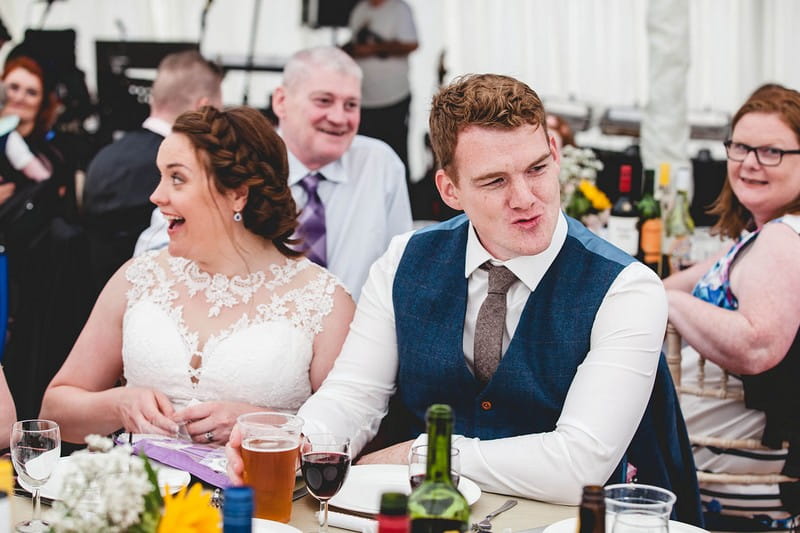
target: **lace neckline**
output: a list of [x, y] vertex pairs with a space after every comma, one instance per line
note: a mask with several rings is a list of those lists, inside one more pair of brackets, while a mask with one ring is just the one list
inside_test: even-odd
[[193, 297], [199, 292], [203, 292], [207, 303], [211, 305], [208, 312], [208, 317], [215, 317], [219, 315], [222, 307], [230, 308], [240, 303], [248, 303], [261, 287], [265, 287], [270, 290], [289, 281], [296, 270], [294, 266], [298, 263], [287, 258], [285, 265], [271, 265], [270, 270], [274, 278], [266, 282], [266, 274], [261, 270], [251, 273], [246, 278], [238, 275], [229, 277], [219, 273], [213, 275], [200, 269], [197, 263], [186, 258], [172, 257], [168, 260], [170, 269], [175, 276], [177, 282], [182, 282], [187, 288], [189, 297]]

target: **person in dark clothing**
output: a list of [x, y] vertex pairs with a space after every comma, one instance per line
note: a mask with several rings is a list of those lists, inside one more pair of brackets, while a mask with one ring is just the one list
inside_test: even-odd
[[95, 293], [98, 294], [112, 274], [132, 255], [137, 237], [148, 225], [154, 205], [148, 199], [158, 183], [159, 175], [155, 160], [159, 146], [169, 132], [176, 117], [185, 111], [197, 109], [204, 105], [222, 106], [221, 89], [222, 74], [219, 68], [202, 57], [199, 52], [192, 50], [167, 55], [161, 62], [151, 92], [151, 112], [140, 129], [126, 133], [122, 138], [101, 150], [89, 165], [84, 190], [83, 203], [89, 240], [90, 261]]
[[61, 364], [82, 325], [89, 308], [83, 288], [81, 235], [73, 224], [75, 215], [74, 170], [57, 147], [58, 138], [51, 131], [58, 105], [51, 78], [36, 61], [26, 56], [16, 56], [5, 64], [2, 78], [8, 99], [1, 115], [18, 117], [17, 132], [38, 161], [50, 171], [50, 177], [40, 181], [33, 180], [14, 168], [4, 156], [0, 158], [0, 241], [5, 246], [8, 260], [8, 279], [4, 295], [8, 300], [8, 328], [3, 364], [20, 418], [31, 418], [37, 415], [42, 394], [49, 380]]

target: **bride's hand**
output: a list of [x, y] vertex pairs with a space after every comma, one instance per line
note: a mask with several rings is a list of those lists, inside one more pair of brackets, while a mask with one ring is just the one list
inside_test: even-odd
[[162, 393], [149, 389], [133, 387], [125, 387], [121, 389], [123, 395], [118, 407], [124, 429], [131, 433], [139, 433], [162, 434], [172, 436], [177, 434], [178, 426], [171, 418], [174, 412], [174, 408], [168, 398]]
[[179, 424], [185, 424], [186, 430], [193, 441], [207, 444], [211, 443], [224, 444], [228, 441], [231, 431], [239, 416], [244, 413], [263, 410], [248, 404], [232, 402], [206, 402], [196, 404], [175, 412], [173, 416], [173, 421]]

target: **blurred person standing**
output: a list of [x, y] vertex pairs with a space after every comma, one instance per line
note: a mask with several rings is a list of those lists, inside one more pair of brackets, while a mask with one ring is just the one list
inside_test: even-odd
[[[353, 59], [336, 47], [323, 46], [299, 51], [290, 58], [284, 70], [282, 83], [273, 94], [273, 108], [279, 119], [279, 133], [286, 144], [289, 162], [289, 184], [296, 203], [302, 210], [298, 235], [305, 240], [309, 258], [328, 269], [341, 280], [356, 301], [372, 264], [383, 253], [394, 236], [412, 229], [411, 215], [402, 162], [384, 142], [356, 134], [359, 128], [362, 72]], [[156, 209], [151, 226], [141, 235], [135, 253], [164, 246], [168, 242], [166, 223]]]
[[122, 138], [101, 150], [89, 164], [83, 196], [86, 223], [89, 239], [91, 268], [97, 294], [116, 270], [133, 255], [136, 239], [147, 226], [154, 206], [149, 198], [158, 183], [159, 174], [156, 165], [156, 157], [159, 145], [170, 132], [174, 120], [183, 112], [197, 109], [205, 105], [222, 106], [221, 84], [223, 75], [219, 67], [203, 58], [199, 52], [192, 50], [167, 55], [160, 63], [152, 88], [150, 114], [140, 129], [126, 133]]
[[417, 33], [410, 6], [404, 0], [361, 0], [350, 14], [349, 25], [352, 32], [352, 39], [345, 48], [355, 59], [364, 72], [360, 134], [383, 140], [391, 146], [408, 169], [408, 124], [411, 98], [408, 55], [418, 48]]
[[548, 113], [546, 116], [547, 126], [548, 130], [555, 140], [557, 149], [561, 152], [564, 146], [576, 146], [574, 135], [572, 130], [568, 123], [559, 115]]
[[57, 139], [52, 132], [59, 106], [51, 73], [46, 72], [37, 61], [28, 56], [18, 55], [8, 60], [4, 66], [2, 80], [6, 90], [7, 102], [0, 115], [18, 119], [16, 131], [21, 137], [25, 146], [50, 174], [49, 179], [37, 180], [27, 176], [4, 158], [0, 159], [0, 242], [6, 246], [8, 261], [8, 331], [4, 359], [5, 373], [19, 413], [23, 417], [35, 416], [45, 386], [60, 364], [82, 324], [87, 305], [81, 290], [81, 281], [74, 276], [80, 253], [74, 229], [68, 222], [75, 213], [74, 192], [74, 168], [55, 145]]

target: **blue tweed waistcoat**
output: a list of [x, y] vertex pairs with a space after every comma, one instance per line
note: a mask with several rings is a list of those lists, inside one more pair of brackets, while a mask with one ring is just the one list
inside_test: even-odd
[[[589, 351], [591, 329], [604, 296], [618, 275], [634, 259], [585, 229], [580, 223], [568, 217], [568, 232], [564, 245], [525, 306], [515, 333], [492, 379], [482, 388], [466, 365], [462, 348], [463, 328], [467, 299], [467, 279], [463, 276], [469, 220], [463, 215], [421, 230], [410, 239], [397, 270], [393, 287], [393, 297], [399, 357], [397, 389], [392, 408], [403, 410], [405, 438], [412, 438], [424, 431], [424, 412], [431, 403], [445, 403], [453, 406], [455, 417], [454, 433], [486, 439], [553, 431], [575, 372]], [[662, 356], [653, 395], [631, 448], [608, 482], [622, 482], [627, 459], [639, 469], [639, 481], [682, 490], [687, 511], [675, 515], [685, 522], [702, 523], [692, 456], [679, 406]], [[672, 479], [676, 475], [685, 486], [677, 487]], [[672, 425], [662, 432], [661, 424]]]

